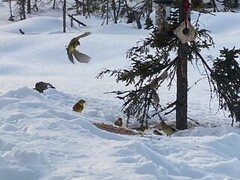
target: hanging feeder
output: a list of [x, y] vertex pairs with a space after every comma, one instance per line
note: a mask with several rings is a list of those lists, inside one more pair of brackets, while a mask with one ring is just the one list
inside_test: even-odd
[[186, 27], [186, 22], [183, 21], [178, 28], [175, 29], [174, 32], [180, 40], [182, 44], [184, 44], [188, 42], [194, 41], [196, 38], [197, 34], [197, 30], [187, 21], [187, 25]]
[[159, 4], [170, 4], [174, 1], [172, 0], [154, 0], [154, 3]]

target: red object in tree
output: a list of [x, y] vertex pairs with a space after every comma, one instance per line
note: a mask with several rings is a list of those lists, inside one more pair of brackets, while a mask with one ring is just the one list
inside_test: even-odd
[[183, 12], [185, 24], [185, 28], [187, 28], [188, 13], [191, 6], [190, 2], [188, 1], [190, 0], [183, 0], [183, 6], [182, 4], [183, 8]]

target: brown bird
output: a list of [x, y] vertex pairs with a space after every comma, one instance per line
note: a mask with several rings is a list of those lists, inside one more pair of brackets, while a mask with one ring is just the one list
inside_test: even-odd
[[77, 46], [80, 45], [79, 39], [87, 36], [91, 34], [91, 32], [85, 32], [85, 33], [72, 39], [66, 49], [67, 50], [67, 54], [69, 59], [73, 64], [74, 62], [74, 60], [73, 55], [77, 61], [81, 63], [87, 63], [89, 62], [91, 58], [88, 55], [81, 53], [77, 50], [76, 49]]
[[72, 110], [76, 112], [80, 112], [81, 113], [84, 107], [85, 102], [86, 101], [82, 99], [76, 103], [73, 107]]
[[34, 90], [36, 90], [41, 93], [45, 92], [43, 91], [48, 89], [51, 88], [55, 89], [55, 88], [52, 84], [45, 82], [42, 81], [37, 83], [36, 82]]
[[161, 121], [159, 125], [160, 125], [161, 130], [168, 136], [171, 136], [176, 130], [177, 132], [177, 130], [173, 128], [169, 125], [168, 125], [163, 121]]
[[121, 117], [117, 119], [114, 123], [114, 125], [122, 127], [123, 123], [123, 122]]

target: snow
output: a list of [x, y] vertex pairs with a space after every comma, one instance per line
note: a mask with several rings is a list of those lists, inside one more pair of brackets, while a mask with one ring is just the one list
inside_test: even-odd
[[[160, 180], [176, 179], [183, 180], [189, 179], [216, 180], [223, 179], [227, 180], [240, 179], [240, 153], [239, 149], [240, 139], [240, 130], [236, 127], [230, 127], [231, 119], [227, 117], [227, 112], [218, 111], [217, 101], [212, 101], [209, 109], [209, 88], [206, 80], [201, 81], [191, 89], [189, 96], [189, 116], [205, 125], [177, 132], [172, 137], [160, 136], [148, 133], [142, 136], [138, 135], [132, 136], [115, 134], [97, 128], [91, 122], [103, 122], [111, 125], [119, 117], [125, 117], [121, 111], [121, 102], [112, 95], [104, 93], [114, 90], [125, 89], [122, 83], [117, 84], [114, 78], [106, 77], [102, 79], [95, 78], [103, 68], [119, 69], [130, 66], [130, 61], [125, 58], [127, 50], [149, 34], [149, 31], [137, 29], [135, 24], [128, 25], [124, 23], [100, 26], [103, 21], [96, 18], [80, 19], [89, 26], [76, 31], [72, 30], [64, 34], [61, 33], [62, 29], [61, 12], [58, 17], [42, 16], [29, 18], [23, 21], [8, 23], [8, 6], [2, 2], [0, 10], [6, 18], [1, 17], [0, 30], [0, 80], [1, 84], [0, 97], [0, 180], [77, 180], [118, 179], [125, 180], [129, 179]], [[204, 27], [212, 31], [216, 47], [208, 51], [203, 51], [205, 57], [209, 54], [216, 56], [223, 46], [230, 48], [239, 44], [240, 24], [235, 22], [240, 19], [240, 14], [228, 13], [218, 13], [214, 15], [205, 15], [199, 19]], [[93, 34], [81, 40], [80, 51], [92, 57], [90, 64], [71, 64], [67, 57], [65, 47], [72, 38], [88, 30]], [[57, 89], [48, 89], [42, 95], [33, 89], [35, 83], [42, 81], [51, 83]], [[158, 90], [165, 95], [161, 102], [168, 102], [175, 98], [175, 87], [169, 91], [165, 88]], [[72, 111], [72, 107], [79, 99], [83, 99], [87, 102], [81, 114]], [[199, 78], [198, 70], [189, 65], [189, 85]], [[169, 115], [168, 119], [173, 120], [175, 115]], [[19, 34], [19, 29], [24, 31], [25, 35]]]

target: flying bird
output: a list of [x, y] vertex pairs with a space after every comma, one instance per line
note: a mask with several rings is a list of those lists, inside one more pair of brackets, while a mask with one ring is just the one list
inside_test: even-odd
[[79, 39], [87, 36], [91, 34], [91, 32], [85, 32], [85, 33], [72, 39], [66, 49], [67, 50], [67, 54], [70, 61], [74, 64], [74, 58], [73, 58], [74, 56], [76, 60], [81, 63], [87, 63], [89, 62], [91, 58], [88, 55], [81, 53], [77, 50], [76, 49], [77, 46], [80, 45]]

